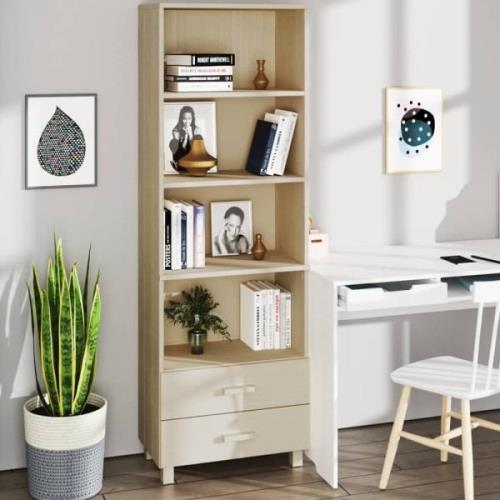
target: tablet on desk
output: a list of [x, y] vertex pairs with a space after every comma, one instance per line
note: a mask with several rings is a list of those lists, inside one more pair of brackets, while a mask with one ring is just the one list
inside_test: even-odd
[[441, 259], [456, 265], [464, 263], [471, 263], [476, 262], [473, 260], [460, 255], [455, 255], [451, 256], [443, 256], [439, 258]]

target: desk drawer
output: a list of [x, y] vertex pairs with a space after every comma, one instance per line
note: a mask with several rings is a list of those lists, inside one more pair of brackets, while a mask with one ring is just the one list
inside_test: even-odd
[[427, 305], [447, 302], [447, 283], [436, 280], [419, 280], [417, 281], [411, 281], [362, 285], [340, 286], [338, 290], [339, 302], [340, 310], [351, 311], [392, 308], [410, 306]]
[[308, 449], [309, 445], [309, 404], [291, 407], [184, 419], [170, 420], [161, 423], [161, 438], [164, 463], [168, 467], [270, 454]]
[[234, 366], [167, 372], [162, 375], [162, 420], [200, 416], [293, 405], [305, 404], [309, 402], [309, 361], [305, 359], [278, 361]]

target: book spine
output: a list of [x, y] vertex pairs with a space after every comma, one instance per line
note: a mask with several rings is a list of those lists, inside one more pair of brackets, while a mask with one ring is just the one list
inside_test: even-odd
[[180, 249], [181, 245], [181, 211], [180, 204], [171, 200], [167, 200], [165, 204], [166, 208], [170, 209], [171, 215], [171, 270], [177, 270], [181, 269]]
[[194, 210], [194, 268], [201, 268], [205, 267], [205, 213], [203, 205], [195, 205]]
[[168, 208], [164, 208], [164, 214], [165, 248], [165, 270], [172, 270], [171, 235], [171, 212]]
[[283, 129], [278, 125], [275, 135], [270, 154], [270, 158], [268, 166], [266, 170], [266, 175], [274, 175], [278, 168], [278, 156], [280, 145], [282, 139]]
[[286, 301], [285, 332], [285, 348], [291, 348], [292, 344], [292, 337], [291, 324], [292, 326], [291, 317], [292, 310], [291, 297], [291, 293], [288, 292], [286, 295]]
[[180, 92], [198, 92], [221, 91], [233, 91], [233, 82], [167, 82], [167, 91]]
[[298, 115], [294, 112], [290, 112], [287, 116], [287, 129], [284, 140], [284, 145], [282, 155], [282, 160], [279, 168], [276, 175], [283, 175], [285, 171], [287, 161], [290, 150]]
[[265, 149], [263, 159], [263, 164], [261, 168], [261, 175], [265, 175], [266, 174], [270, 158], [277, 127], [274, 125], [275, 126], [271, 129]]
[[255, 305], [255, 325], [253, 333], [253, 337], [255, 341], [256, 350], [263, 350], [263, 331], [262, 308], [262, 295], [260, 291], [254, 292], [255, 302], [254, 307]]
[[215, 75], [213, 76], [233, 76], [233, 66], [200, 66], [194, 67], [190, 66], [170, 65], [165, 65], [165, 75], [170, 76], [190, 76], [194, 77]]
[[280, 290], [280, 336], [279, 349], [286, 349], [286, 318], [287, 300], [286, 293]]
[[181, 210], [181, 232], [180, 247], [180, 251], [181, 269], [187, 269], [187, 216], [185, 211]]
[[273, 349], [280, 349], [280, 290], [276, 288], [273, 289], [274, 307], [274, 318], [275, 322], [274, 329], [274, 336]]
[[192, 54], [192, 65], [195, 66], [221, 65], [226, 65], [233, 66], [235, 63], [235, 54]]
[[220, 75], [188, 76], [183, 76], [168, 75], [164, 78], [168, 82], [233, 82], [233, 75]]
[[186, 215], [186, 255], [187, 268], [190, 269], [194, 267], [194, 208], [190, 203], [184, 202], [184, 207]]

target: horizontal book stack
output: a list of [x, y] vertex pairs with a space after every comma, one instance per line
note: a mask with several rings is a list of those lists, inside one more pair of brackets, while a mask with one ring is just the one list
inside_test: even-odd
[[240, 339], [254, 351], [286, 349], [291, 347], [291, 293], [280, 285], [266, 280], [252, 280], [240, 284]]
[[205, 267], [205, 206], [195, 201], [164, 200], [164, 262], [165, 270], [175, 270]]
[[257, 175], [284, 175], [285, 170], [288, 157], [298, 116], [295, 112], [279, 109], [275, 109], [274, 113], [265, 113], [264, 119], [258, 120], [256, 126], [246, 166], [246, 170]]
[[235, 54], [166, 54], [164, 58], [165, 64], [165, 87], [166, 91], [181, 92], [233, 91], [233, 69], [235, 62]]

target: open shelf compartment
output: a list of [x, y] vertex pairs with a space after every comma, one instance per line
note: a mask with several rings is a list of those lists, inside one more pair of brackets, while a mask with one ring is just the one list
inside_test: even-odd
[[[226, 275], [222, 277], [206, 279], [188, 279], [164, 282], [164, 299], [166, 305], [171, 300], [178, 300], [182, 290], [187, 290], [198, 284], [205, 287], [213, 294], [215, 300], [220, 304], [217, 311], [228, 324], [232, 342], [227, 341], [209, 332], [207, 352], [202, 355], [191, 355], [187, 343], [187, 334], [185, 329], [175, 325], [165, 316], [164, 321], [164, 343], [165, 349], [164, 370], [193, 369], [202, 367], [241, 363], [251, 363], [300, 358], [307, 355], [307, 348], [305, 340], [305, 300], [306, 288], [304, 271], [278, 273], [263, 273], [256, 275], [230, 276]], [[267, 280], [278, 283], [290, 291], [292, 295], [292, 349], [257, 351], [253, 351], [239, 340], [240, 322], [240, 283], [254, 279]]]

